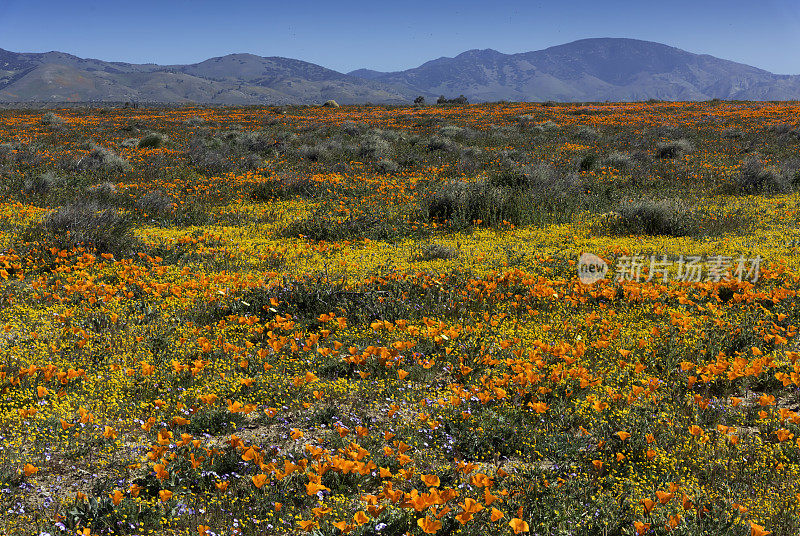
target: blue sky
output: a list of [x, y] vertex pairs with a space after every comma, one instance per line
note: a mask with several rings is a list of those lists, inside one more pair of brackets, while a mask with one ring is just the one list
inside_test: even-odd
[[710, 0], [608, 1], [562, 0], [557, 2], [496, 0], [492, 2], [450, 1], [417, 2], [412, 0], [315, 2], [296, 0], [285, 2], [230, 0], [135, 0], [130, 2], [83, 0], [0, 0], [0, 48], [20, 52], [64, 51], [83, 57], [139, 63], [190, 63], [234, 52], [248, 52], [264, 56], [283, 56], [305, 60], [344, 72], [361, 67], [379, 70], [402, 70], [441, 56], [453, 56], [465, 50], [491, 48], [507, 53], [535, 50], [587, 37], [627, 37], [660, 42], [697, 53], [704, 53], [756, 66], [780, 74], [800, 74], [800, 0]]

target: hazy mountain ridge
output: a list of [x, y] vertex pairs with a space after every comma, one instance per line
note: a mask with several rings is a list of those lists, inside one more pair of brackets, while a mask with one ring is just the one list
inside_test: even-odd
[[466, 51], [453, 58], [439, 57], [407, 71], [389, 72], [359, 69], [346, 74], [296, 59], [235, 53], [188, 65], [133, 64], [81, 58], [61, 52], [17, 53], [0, 49], [0, 102], [133, 101], [168, 103], [269, 104], [309, 104], [334, 99], [341, 103], [409, 103], [419, 94], [431, 100], [442, 94], [450, 98], [462, 94], [472, 102], [507, 100], [512, 101], [572, 101], [705, 100], [713, 98], [745, 100], [800, 100], [800, 75], [776, 75], [758, 68], [707, 55], [695, 54], [662, 44], [631, 39], [601, 38], [581, 40], [536, 51], [508, 55], [491, 49]]
[[0, 102], [42, 101], [59, 102], [136, 101], [166, 103], [271, 104], [304, 104], [334, 99], [341, 103], [378, 102], [405, 103], [414, 97], [409, 93], [391, 89], [379, 83], [367, 81], [300, 60], [276, 57], [264, 58], [249, 54], [233, 54], [189, 65], [132, 64], [80, 58], [59, 52], [37, 53], [15, 53], [0, 49]]

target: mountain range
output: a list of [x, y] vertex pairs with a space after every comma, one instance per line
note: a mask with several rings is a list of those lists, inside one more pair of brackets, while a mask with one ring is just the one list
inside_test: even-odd
[[452, 58], [444, 56], [408, 70], [393, 72], [359, 69], [345, 74], [297, 59], [239, 54], [232, 54], [189, 65], [134, 64], [81, 58], [61, 52], [17, 53], [0, 49], [0, 102], [133, 102], [247, 105], [313, 104], [333, 99], [342, 104], [375, 103], [406, 104], [419, 95], [434, 101], [440, 94], [451, 98], [463, 94], [471, 102], [499, 101], [636, 101], [654, 99], [677, 101], [718, 99], [753, 100], [800, 100], [800, 75], [777, 75], [758, 68], [710, 56], [696, 54], [659, 43], [623, 38], [585, 39], [536, 51], [508, 55], [491, 49], [467, 51]]

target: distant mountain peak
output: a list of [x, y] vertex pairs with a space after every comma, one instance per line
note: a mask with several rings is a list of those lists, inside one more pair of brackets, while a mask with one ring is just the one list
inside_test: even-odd
[[359, 69], [344, 74], [322, 66], [292, 58], [260, 56], [245, 52], [229, 54], [186, 65], [133, 64], [81, 58], [62, 52], [18, 53], [0, 49], [0, 101], [105, 101], [184, 102], [238, 104], [311, 104], [333, 99], [340, 103], [409, 103], [417, 96], [431, 97], [465, 95], [470, 102], [506, 100], [515, 101], [625, 101], [655, 98], [663, 100], [704, 100], [712, 98], [752, 100], [777, 100], [800, 99], [800, 76], [772, 74], [764, 70], [704, 54], [697, 54], [660, 43], [631, 38], [593, 37], [529, 52], [506, 54], [490, 48], [466, 50], [454, 57], [439, 57], [414, 68], [396, 72]]
[[467, 57], [472, 57], [487, 56], [485, 57], [494, 56], [500, 56], [505, 55], [491, 48], [485, 49], [471, 49], [461, 53], [454, 57], [456, 58]]

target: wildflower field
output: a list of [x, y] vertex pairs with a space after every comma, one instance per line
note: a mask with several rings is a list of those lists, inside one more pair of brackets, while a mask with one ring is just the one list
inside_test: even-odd
[[[417, 106], [0, 110], [0, 535], [184, 535], [340, 534], [587, 535], [788, 535], [800, 532], [800, 278], [800, 103], [709, 102], [698, 103], [566, 104], [547, 103]], [[588, 285], [578, 277], [581, 253], [595, 254], [610, 267], [606, 278]]]

